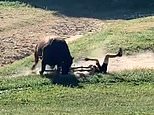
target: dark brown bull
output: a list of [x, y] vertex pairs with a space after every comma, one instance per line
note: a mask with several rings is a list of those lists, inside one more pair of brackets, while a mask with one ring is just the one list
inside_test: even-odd
[[49, 39], [48, 42], [43, 42], [45, 43], [39, 44], [37, 45], [36, 48], [37, 49], [34, 55], [35, 55], [35, 63], [32, 68], [33, 70], [38, 62], [40, 56], [42, 59], [42, 68], [40, 72], [40, 75], [41, 73], [42, 75], [45, 70], [45, 66], [48, 65], [53, 66], [57, 65], [58, 68], [62, 68], [62, 74], [68, 74], [68, 73], [73, 61], [73, 59], [70, 53], [67, 43], [63, 39], [51, 38], [53, 39]]

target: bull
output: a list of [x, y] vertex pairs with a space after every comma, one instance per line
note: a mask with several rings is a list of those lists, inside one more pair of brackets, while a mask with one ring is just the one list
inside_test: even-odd
[[62, 70], [62, 74], [65, 75], [63, 74], [68, 74], [70, 68], [73, 62], [73, 58], [70, 53], [68, 46], [65, 40], [57, 38], [51, 38], [46, 42], [44, 42], [37, 45], [35, 49], [36, 49], [34, 55], [35, 59], [35, 63], [32, 67], [33, 70], [38, 62], [39, 58], [43, 59], [42, 60], [42, 65], [40, 73], [42, 75], [45, 70], [46, 66], [46, 65], [53, 66], [57, 65], [57, 68], [61, 68]]

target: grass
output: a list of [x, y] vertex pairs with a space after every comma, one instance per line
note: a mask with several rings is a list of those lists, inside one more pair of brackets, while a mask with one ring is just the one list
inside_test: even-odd
[[124, 54], [129, 55], [131, 55], [135, 53], [139, 53], [143, 52], [150, 51], [154, 52], [154, 20], [153, 22], [154, 18], [152, 15], [152, 17], [137, 19], [132, 20], [128, 21], [108, 21], [105, 25], [104, 23], [104, 27], [102, 31], [98, 33], [92, 34], [85, 36], [77, 41], [73, 42], [75, 43], [70, 44], [70, 48], [73, 54], [77, 57], [85, 56], [93, 54], [93, 52], [99, 50], [97, 51], [116, 52], [120, 46], [121, 47], [124, 49]]
[[142, 73], [140, 70], [130, 71], [120, 73], [113, 75], [106, 75], [100, 74], [86, 78], [88, 79], [80, 82], [79, 86], [83, 87], [77, 87], [73, 88], [69, 87], [64, 87], [60, 85], [53, 85], [50, 79], [34, 75], [35, 76], [27, 76], [18, 78], [10, 79], [6, 78], [0, 80], [0, 87], [1, 91], [0, 98], [0, 110], [1, 108], [0, 114], [11, 114], [9, 113], [18, 114], [31, 114], [32, 110], [34, 114], [48, 114], [46, 113], [55, 114], [150, 114], [154, 113], [153, 109], [154, 105], [153, 102], [154, 98], [154, 87], [153, 80], [154, 74], [153, 70], [142, 70]]
[[33, 60], [32, 56], [25, 58], [19, 61], [17, 61], [10, 65], [4, 66], [6, 67], [1, 67], [0, 70], [0, 77], [2, 77], [9, 76], [14, 74], [18, 74], [22, 71], [24, 71], [29, 68], [30, 68], [33, 62]]
[[[19, 73], [22, 71], [24, 72], [26, 69], [31, 67], [33, 60], [31, 56], [4, 67], [0, 69], [0, 114], [13, 114], [17, 115], [38, 114], [44, 115], [49, 114], [62, 114], [66, 115], [71, 114], [84, 114], [82, 115], [91, 114], [106, 114], [113, 115], [134, 114], [154, 114], [154, 70], [146, 69], [133, 70], [129, 71], [125, 71], [109, 74], [97, 74], [93, 76], [90, 76], [85, 79], [80, 79], [78, 85], [70, 88], [70, 84], [77, 83], [78, 81], [72, 76], [42, 76], [36, 75], [20, 76], [12, 78], [8, 76]], [[153, 16], [150, 17], [126, 21], [121, 20], [117, 21], [107, 21], [104, 26], [102, 31], [98, 33], [92, 34], [87, 35], [73, 43], [69, 44], [70, 49], [73, 55], [77, 60], [83, 56], [89, 56], [96, 55], [97, 51], [106, 51], [115, 52], [121, 46], [124, 50], [126, 55], [131, 54], [138, 52], [150, 51], [154, 51], [154, 37]], [[11, 7], [8, 3], [7, 6]]]
[[153, 102], [153, 88], [150, 84], [146, 84], [137, 86], [133, 86], [128, 84], [116, 84], [114, 85], [109, 86], [97, 85], [87, 85], [84, 89], [80, 89], [74, 88], [74, 89], [62, 87], [60, 86], [45, 86], [34, 88], [29, 88], [12, 92], [12, 93], [5, 94], [1, 94], [3, 99], [3, 101], [1, 101], [1, 114], [7, 114], [11, 113], [16, 114], [32, 114], [30, 113], [37, 114], [112, 114], [153, 114], [153, 108], [154, 106], [152, 102]]
[[15, 2], [11, 1], [13, 2], [5, 1], [0, 1], [0, 7], [3, 8], [1, 7], [5, 8], [10, 7], [16, 8], [23, 7], [30, 7], [30, 5], [23, 3], [22, 3], [18, 1], [13, 1]]

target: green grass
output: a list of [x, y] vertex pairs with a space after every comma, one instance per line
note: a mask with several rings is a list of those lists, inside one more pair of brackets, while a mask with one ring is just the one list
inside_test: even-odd
[[5, 8], [12, 7], [13, 8], [26, 7], [30, 7], [30, 5], [23, 3], [22, 3], [18, 1], [13, 1], [15, 2], [11, 1], [13, 2], [5, 1], [0, 1], [0, 7], [3, 8], [1, 7]]
[[32, 56], [30, 56], [28, 57], [23, 59], [19, 61], [14, 62], [13, 64], [7, 65], [3, 67], [0, 68], [0, 77], [2, 77], [9, 76], [13, 74], [18, 74], [22, 72], [20, 71], [23, 71], [27, 69], [31, 68], [32, 64], [33, 64], [33, 60]]
[[154, 86], [150, 84], [147, 84], [136, 86], [131, 85], [127, 84], [117, 84], [109, 86], [97, 85], [87, 85], [84, 89], [80, 89], [74, 88], [74, 89], [57, 86], [45, 86], [34, 88], [29, 88], [21, 90], [14, 91], [10, 93], [9, 91], [7, 94], [0, 94], [4, 101], [1, 101], [1, 114], [12, 114], [10, 113], [17, 114], [43, 114], [45, 115], [50, 113], [51, 114], [111, 114], [109, 115], [115, 114], [119, 115], [119, 114], [123, 115], [124, 114], [152, 114], [154, 113], [153, 108], [154, 107], [153, 102], [154, 98], [153, 97], [154, 89], [153, 91]]
[[117, 51], [119, 47], [122, 47], [124, 50], [124, 54], [129, 55], [131, 55], [135, 53], [139, 53], [143, 52], [150, 51], [154, 52], [154, 17], [147, 17], [149, 18], [133, 19], [135, 20], [125, 21], [114, 21], [116, 22], [109, 21], [108, 23], [104, 24], [104, 27], [102, 31], [98, 33], [92, 34], [85, 36], [77, 41], [71, 44], [70, 45], [71, 52], [73, 53], [75, 57], [89, 56], [95, 51], [100, 51], [104, 50], [107, 52], [113, 52], [113, 53]]
[[116, 114], [120, 115], [127, 114], [152, 114], [154, 113], [153, 109], [154, 105], [153, 101], [154, 101], [154, 70], [137, 70], [135, 71], [129, 71], [116, 74], [112, 75], [108, 74], [108, 75], [99, 74], [80, 81], [80, 87], [70, 88], [72, 87], [65, 87], [58, 85], [54, 85], [48, 78], [37, 76], [30, 76], [20, 77], [12, 79], [0, 79], [0, 87], [1, 91], [0, 98], [0, 110], [1, 108], [0, 114], [11, 114], [9, 113], [18, 114], [31, 114], [33, 111], [33, 114], [45, 114], [49, 113], [56, 114]]

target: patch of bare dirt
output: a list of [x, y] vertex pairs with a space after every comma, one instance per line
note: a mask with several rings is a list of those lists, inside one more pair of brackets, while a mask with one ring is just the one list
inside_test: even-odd
[[[129, 56], [125, 56], [125, 55], [121, 57], [111, 58], [110, 58], [108, 67], [108, 71], [109, 73], [112, 72], [122, 71], [126, 70], [139, 69], [154, 69], [154, 53], [150, 52], [145, 52], [147, 53], [142, 53], [134, 55]], [[76, 63], [75, 62], [73, 66], [78, 67], [82, 66], [85, 67], [89, 66], [90, 65], [95, 65], [95, 62], [93, 61], [86, 61], [82, 60], [80, 61]], [[101, 64], [103, 63], [104, 58], [102, 55], [102, 58], [92, 57], [93, 58], [98, 59]], [[79, 72], [81, 73], [88, 74], [88, 72]]]
[[[36, 45], [39, 40], [45, 36], [50, 36], [54, 35], [59, 36], [65, 39], [68, 38], [68, 42], [76, 39], [80, 36], [86, 33], [91, 32], [99, 31], [102, 27], [103, 23], [104, 22], [99, 20], [90, 18], [74, 18], [63, 16], [56, 16], [49, 13], [42, 15], [41, 16], [38, 12], [43, 12], [41, 11], [30, 11], [30, 12], [24, 9], [20, 10], [11, 10], [9, 11], [5, 10], [1, 12], [0, 13], [0, 23], [1, 21], [0, 30], [0, 66], [4, 66], [4, 65], [12, 63], [15, 61], [30, 55], [33, 53], [35, 45]], [[74, 36], [76, 37], [71, 37]]]
[[[148, 52], [144, 53], [142, 53], [134, 55], [129, 56], [125, 56], [113, 58], [109, 60], [109, 63], [107, 72], [109, 73], [122, 71], [126, 70], [139, 69], [154, 69], [154, 53]], [[22, 71], [20, 71], [20, 73], [9, 76], [10, 77], [17, 77], [29, 75], [34, 74], [39, 74], [39, 72], [41, 69], [41, 63], [40, 60], [35, 69], [36, 70], [31, 71], [30, 68], [27, 68]], [[82, 67], [88, 67], [90, 65], [95, 65], [95, 62], [93, 61], [85, 61], [81, 59], [81, 60], [74, 63], [73, 63], [72, 67], [79, 67], [84, 66]], [[91, 74], [92, 73], [93, 75], [93, 72], [89, 71], [74, 71], [73, 75], [74, 74], [78, 77], [85, 77]], [[104, 58], [102, 55], [102, 58], [92, 57], [98, 59], [101, 65], [103, 62]], [[48, 66], [46, 66], [46, 69], [48, 70], [52, 69]], [[89, 69], [87, 68], [87, 70], [90, 70], [90, 67]], [[85, 69], [86, 68], [82, 69], [85, 70]], [[82, 70], [81, 68], [80, 70]], [[45, 73], [46, 75], [46, 72]]]
[[108, 67], [109, 72], [116, 71], [130, 70], [135, 69], [154, 69], [154, 53], [148, 52], [145, 53], [137, 54], [136, 55], [128, 56], [119, 57], [114, 59], [110, 59], [109, 68]]

